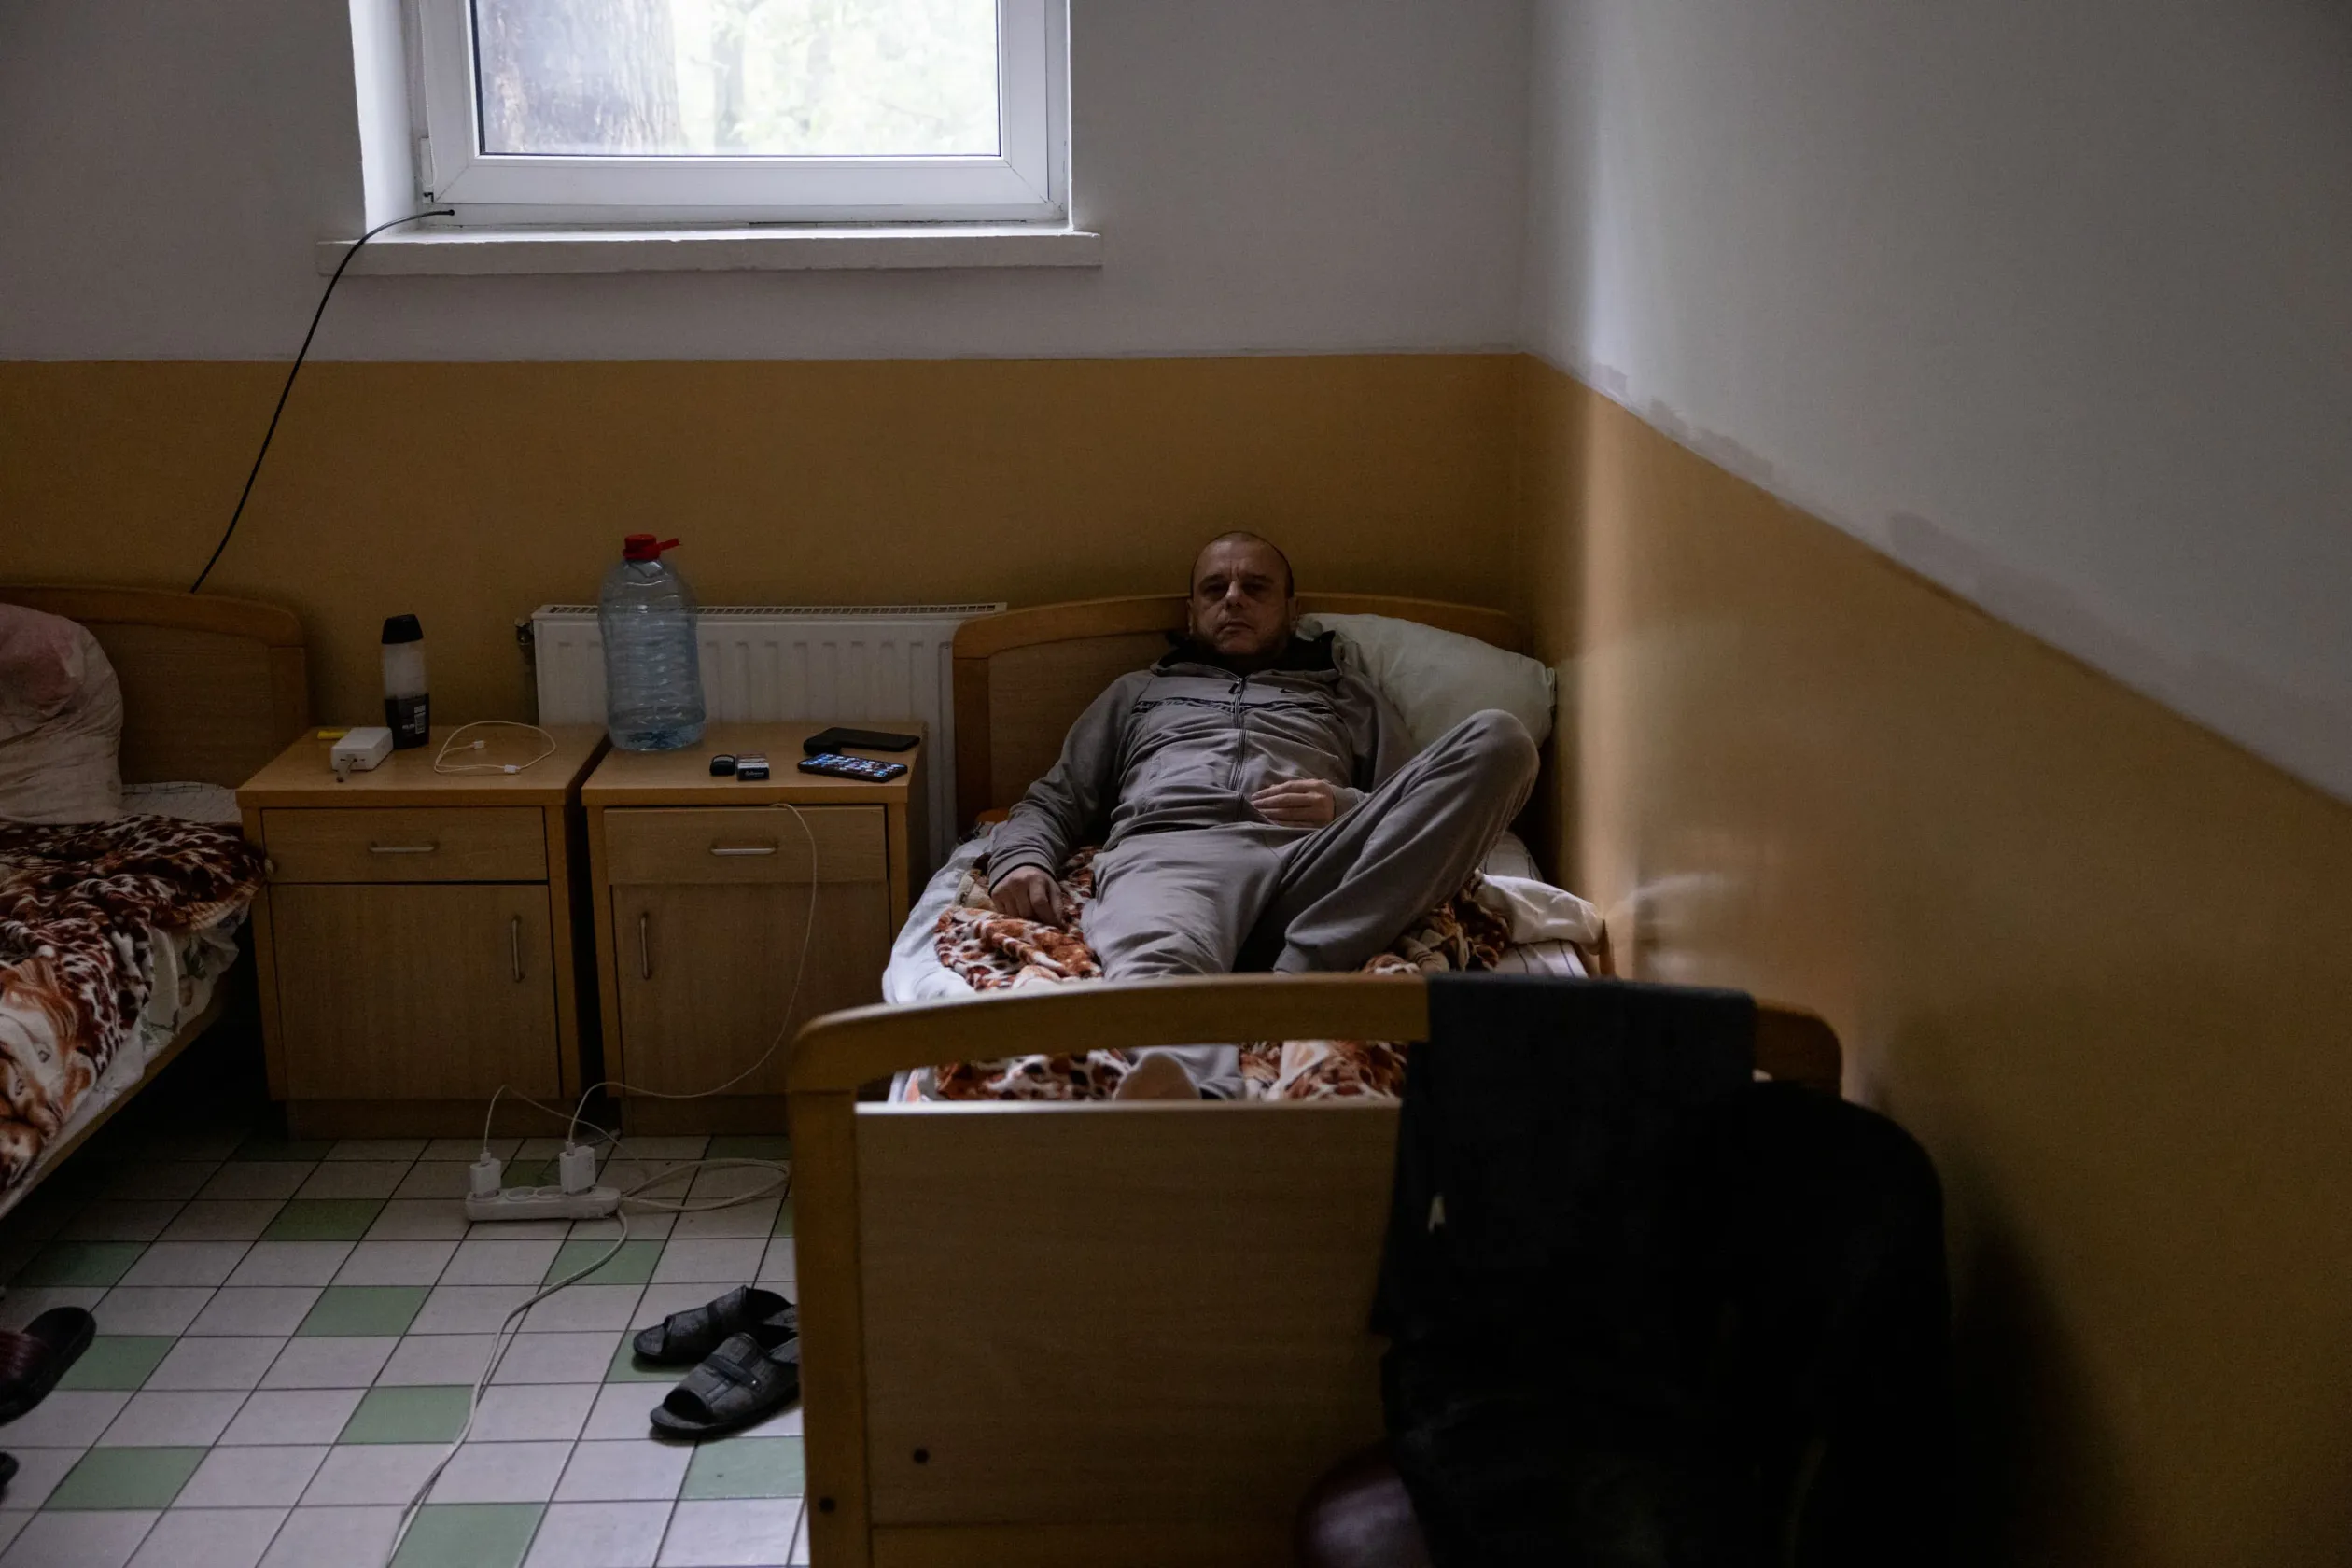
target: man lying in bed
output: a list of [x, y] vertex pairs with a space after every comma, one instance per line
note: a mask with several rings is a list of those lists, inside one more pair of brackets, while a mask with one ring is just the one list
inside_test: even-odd
[[[1117, 679], [1073, 725], [1059, 760], [996, 829], [989, 847], [990, 901], [1004, 914], [1060, 926], [1068, 918], [1055, 874], [1076, 847], [1100, 843], [1084, 934], [1111, 979], [1266, 968], [1287, 973], [1353, 970], [1390, 945], [1416, 918], [1462, 887], [1525, 802], [1537, 771], [1535, 747], [1522, 724], [1504, 711], [1477, 712], [1414, 756], [1402, 720], [1368, 682], [1335, 665], [1331, 637], [1296, 637], [1295, 585], [1287, 557], [1257, 535], [1232, 532], [1210, 542], [1192, 568], [1187, 641], [1149, 668]], [[1237, 1055], [1231, 1047], [1183, 1047], [1170, 1053], [1203, 1094], [1239, 1093]]]

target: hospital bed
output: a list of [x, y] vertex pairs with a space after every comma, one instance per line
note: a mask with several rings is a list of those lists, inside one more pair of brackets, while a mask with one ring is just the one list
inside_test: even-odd
[[[1419, 977], [1244, 975], [1037, 988], [833, 1014], [804, 1028], [790, 1057], [810, 1541], [818, 1568], [1285, 1564], [1294, 1509], [1317, 1475], [1380, 1435], [1377, 1339], [1366, 1327], [1387, 1210], [1397, 1110], [1393, 1101], [861, 1103], [860, 1091], [896, 1073], [944, 1061], [1225, 1040], [1424, 1038], [1428, 992]], [[1055, 760], [1070, 721], [1114, 677], [1156, 659], [1184, 609], [1173, 596], [1042, 607], [967, 624], [954, 658], [959, 816], [968, 823], [1011, 802]], [[1836, 1093], [1841, 1066], [1835, 1034], [1811, 1014], [1768, 1006], [1758, 1011], [1757, 1062], [1771, 1075]], [[1404, 616], [1517, 648], [1510, 618], [1478, 608], [1367, 596], [1303, 595], [1305, 610]]]

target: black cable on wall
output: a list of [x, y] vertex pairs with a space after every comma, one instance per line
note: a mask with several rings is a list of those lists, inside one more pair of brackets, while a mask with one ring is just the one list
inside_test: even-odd
[[324, 312], [345, 269], [367, 243], [385, 231], [427, 217], [454, 216], [454, 209], [441, 208], [406, 216], [378, 225], [363, 233], [345, 254], [329, 278], [287, 378], [241, 495], [222, 537], [189, 591], [192, 594], [200, 591], [233, 536], [255, 484], [296, 378], [304, 362]]

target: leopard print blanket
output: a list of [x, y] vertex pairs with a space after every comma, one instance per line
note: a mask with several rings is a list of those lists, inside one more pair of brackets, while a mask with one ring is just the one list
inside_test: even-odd
[[[978, 991], [1101, 978], [1099, 962], [1075, 929], [1063, 930], [1000, 914], [988, 899], [984, 861], [966, 874], [954, 904], [939, 920], [935, 944], [941, 961]], [[1255, 1043], [1240, 1047], [1245, 1095], [1254, 1100], [1398, 1097], [1404, 1083], [1404, 1046], [1397, 1043], [1326, 1040]], [[996, 1061], [945, 1065], [928, 1071], [928, 1087], [940, 1099], [1112, 1099], [1137, 1061], [1131, 1051], [1099, 1050], [1077, 1055], [1030, 1055]], [[1507, 921], [1475, 899], [1481, 879], [1475, 873], [1467, 885], [1363, 967], [1367, 973], [1493, 969], [1510, 939]], [[1093, 897], [1092, 847], [1073, 854], [1061, 874], [1062, 889], [1080, 915]]]
[[98, 823], [55, 826], [0, 822], [0, 1193], [20, 1184], [138, 1024], [154, 973], [151, 933], [156, 930], [194, 930], [228, 920], [247, 906], [262, 883], [262, 855], [233, 832], [159, 816], [133, 816]]

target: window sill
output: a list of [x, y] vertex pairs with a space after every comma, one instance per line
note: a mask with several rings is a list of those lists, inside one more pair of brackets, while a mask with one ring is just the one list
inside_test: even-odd
[[[482, 275], [696, 272], [1093, 268], [1101, 266], [1101, 236], [1097, 232], [1064, 229], [967, 226], [933, 228], [560, 230], [425, 229], [393, 232], [368, 243], [346, 270], [353, 275]], [[315, 255], [319, 273], [331, 273], [352, 249], [354, 241], [318, 241]]]

